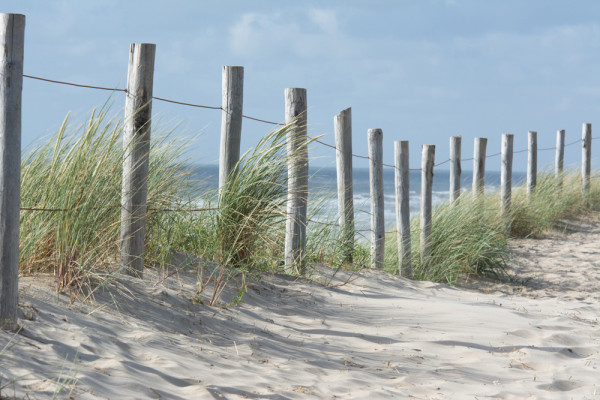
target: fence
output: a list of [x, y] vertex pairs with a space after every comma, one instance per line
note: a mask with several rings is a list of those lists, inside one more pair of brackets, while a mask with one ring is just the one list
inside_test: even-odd
[[[224, 66], [222, 73], [222, 106], [212, 106], [187, 103], [153, 96], [154, 61], [156, 48], [155, 44], [131, 44], [129, 57], [127, 87], [122, 89], [72, 83], [23, 74], [24, 15], [0, 14], [0, 47], [2, 51], [0, 91], [0, 211], [3, 220], [0, 224], [0, 322], [0, 326], [11, 328], [16, 324], [19, 238], [20, 186], [19, 175], [21, 146], [21, 94], [23, 77], [75, 87], [124, 92], [126, 96], [125, 107], [124, 150], [121, 210], [121, 266], [124, 272], [141, 278], [143, 274], [148, 165], [151, 131], [152, 100], [188, 106], [222, 111], [219, 187], [225, 183], [239, 159], [242, 118], [277, 126], [292, 124], [287, 137], [289, 153], [302, 153], [303, 157], [292, 157], [288, 170], [288, 193], [285, 248], [285, 266], [288, 272], [303, 270], [306, 241], [308, 169], [306, 89], [295, 88], [285, 89], [285, 123], [273, 122], [243, 114], [243, 88], [244, 68], [239, 66]], [[582, 138], [565, 145], [565, 130], [557, 131], [556, 147], [537, 149], [537, 132], [528, 132], [528, 149], [513, 152], [513, 134], [503, 134], [501, 152], [486, 156], [487, 138], [476, 138], [473, 158], [461, 159], [461, 136], [450, 137], [450, 158], [435, 165], [435, 145], [423, 145], [421, 169], [409, 169], [408, 141], [394, 141], [395, 161], [394, 165], [383, 163], [383, 133], [381, 129], [370, 129], [368, 133], [369, 155], [365, 156], [352, 153], [352, 117], [350, 107], [334, 117], [335, 146], [319, 140], [314, 141], [335, 150], [337, 168], [339, 225], [346, 261], [351, 261], [354, 244], [354, 217], [352, 175], [352, 158], [369, 159], [371, 202], [371, 257], [373, 268], [383, 267], [385, 228], [383, 205], [383, 167], [395, 168], [396, 216], [400, 275], [412, 278], [409, 197], [409, 171], [421, 171], [421, 258], [430, 257], [433, 168], [450, 163], [450, 202], [458, 201], [461, 191], [461, 162], [473, 161], [473, 196], [483, 195], [486, 159], [501, 155], [501, 213], [510, 212], [513, 154], [528, 151], [527, 190], [530, 194], [536, 186], [537, 151], [556, 150], [555, 171], [559, 180], [563, 171], [564, 148], [582, 142], [582, 189], [585, 194], [589, 189], [591, 158], [591, 124], [584, 124]], [[26, 210], [47, 211], [61, 211], [33, 207]]]

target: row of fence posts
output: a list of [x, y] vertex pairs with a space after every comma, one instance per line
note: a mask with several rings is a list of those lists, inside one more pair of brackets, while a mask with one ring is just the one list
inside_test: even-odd
[[[17, 329], [20, 195], [21, 141], [21, 106], [23, 71], [25, 16], [20, 14], [0, 14], [0, 114], [0, 329]], [[142, 278], [144, 265], [144, 244], [146, 225], [147, 184], [149, 163], [154, 67], [156, 44], [135, 43], [130, 46], [126, 95], [123, 144], [124, 152], [122, 186], [120, 241], [120, 256], [121, 270], [130, 275]], [[294, 153], [288, 169], [289, 182], [285, 247], [286, 270], [302, 272], [302, 259], [306, 246], [306, 228], [308, 173], [307, 133], [306, 116], [306, 90], [298, 88], [285, 89], [285, 124], [291, 124], [287, 134], [287, 152]], [[223, 70], [223, 91], [219, 186], [223, 186], [239, 160], [242, 119], [243, 93], [243, 67], [225, 66]]]
[[[0, 328], [15, 328], [17, 319], [20, 196], [21, 104], [25, 16], [17, 14], [0, 14], [0, 96]], [[150, 142], [154, 64], [156, 48], [155, 44], [135, 43], [130, 46], [125, 112], [120, 248], [122, 271], [134, 276], [143, 277], [147, 189]], [[287, 272], [304, 272], [308, 193], [307, 105], [306, 88], [287, 88], [285, 92], [285, 123], [289, 124], [287, 135], [287, 152], [291, 155], [288, 167], [288, 193], [285, 244], [285, 267]], [[334, 117], [340, 238], [345, 261], [351, 262], [355, 238], [352, 175], [352, 115], [349, 107]], [[219, 188], [223, 187], [239, 159], [242, 122], [244, 68], [237, 66], [224, 66], [222, 73], [222, 117], [219, 165]], [[381, 129], [368, 129], [368, 141], [371, 212], [371, 259], [373, 268], [383, 268], [385, 233], [383, 179], [383, 133]], [[395, 141], [395, 185], [399, 259], [399, 273], [412, 279], [409, 197], [410, 199], [409, 141]], [[432, 191], [435, 145], [423, 145], [421, 166], [420, 255], [423, 260], [431, 255], [430, 241], [432, 214]], [[510, 209], [513, 135], [505, 133], [502, 137], [501, 212], [508, 213]], [[453, 136], [450, 140], [450, 201], [457, 201], [461, 192], [461, 136]], [[473, 195], [483, 195], [487, 139], [475, 138], [473, 163]], [[591, 124], [584, 124], [582, 168], [584, 193], [588, 192], [591, 161]], [[537, 156], [537, 134], [529, 131], [529, 156], [527, 174], [527, 192], [531, 193], [536, 184]], [[556, 144], [556, 176], [562, 178], [565, 131], [558, 131]]]
[[[410, 224], [410, 212], [408, 203], [409, 193], [408, 141], [395, 141], [395, 169], [396, 217], [398, 237], [399, 271], [402, 276], [412, 278]], [[421, 162], [420, 245], [420, 258], [424, 261], [431, 256], [430, 240], [432, 224], [432, 191], [435, 145], [423, 145]], [[503, 134], [501, 144], [501, 168], [500, 211], [506, 222], [506, 228], [510, 229], [510, 213], [512, 189], [512, 171], [514, 134]], [[457, 202], [461, 192], [461, 136], [452, 136], [450, 140], [450, 204]], [[475, 138], [474, 142], [472, 195], [475, 197], [484, 195], [485, 167], [487, 138]], [[582, 125], [582, 165], [581, 170], [583, 195], [588, 196], [590, 188], [592, 131], [590, 122]], [[537, 131], [528, 131], [528, 156], [526, 190], [528, 198], [532, 195], [537, 183]], [[555, 177], [558, 183], [557, 187], [561, 188], [564, 163], [565, 130], [558, 130], [556, 135], [555, 160]], [[372, 218], [372, 267], [379, 267], [385, 241], [374, 233], [383, 222]], [[373, 187], [373, 183], [378, 181], [371, 176], [372, 182], [371, 190], [372, 212], [378, 215], [382, 214], [383, 204], [377, 200], [382, 193], [382, 187]], [[373, 171], [380, 167], [381, 161], [370, 161], [380, 165], [373, 166]], [[369, 140], [372, 140], [371, 131], [369, 131]]]

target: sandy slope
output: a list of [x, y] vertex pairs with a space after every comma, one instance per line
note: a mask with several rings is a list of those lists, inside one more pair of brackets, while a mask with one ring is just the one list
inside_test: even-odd
[[516, 258], [510, 268], [526, 281], [506, 284], [482, 280], [472, 281], [461, 290], [427, 282], [413, 282], [372, 270], [357, 274], [339, 273], [329, 288], [279, 275], [263, 277], [260, 282], [251, 282], [240, 307], [215, 308], [191, 302], [196, 288], [196, 275], [181, 272], [163, 281], [159, 274], [149, 272], [142, 283], [120, 275], [110, 290], [96, 294], [95, 302], [68, 306], [68, 296], [56, 295], [49, 277], [22, 278], [21, 299], [25, 315], [23, 331], [17, 336], [0, 332], [0, 349], [9, 344], [0, 357], [1, 395], [7, 398], [49, 398], [61, 387], [59, 398], [96, 399], [150, 398], [175, 399], [212, 398], [216, 399], [395, 398], [439, 399], [531, 398], [566, 399], [600, 398], [600, 227], [595, 221], [576, 224], [572, 234], [556, 234], [542, 240], [515, 241]]

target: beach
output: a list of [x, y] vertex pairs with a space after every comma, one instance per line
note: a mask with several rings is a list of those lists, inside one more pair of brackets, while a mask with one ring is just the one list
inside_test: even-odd
[[[228, 284], [219, 307], [208, 306], [212, 289], [198, 293], [197, 272], [183, 270], [161, 271], [146, 269], [143, 281], [119, 275], [87, 300], [79, 299], [71, 305], [68, 293], [57, 295], [53, 276], [41, 275], [20, 278], [21, 331], [17, 334], [0, 331], [0, 398], [153, 399], [363, 399], [394, 398], [439, 399], [588, 399], [600, 398], [600, 224], [597, 218], [588, 217], [566, 222], [542, 238], [511, 240], [512, 255], [504, 281], [471, 276], [456, 288], [438, 283], [412, 281], [375, 270], [339, 271], [317, 268], [309, 280], [272, 273]], [[235, 306], [232, 301], [242, 293], [241, 302]]]

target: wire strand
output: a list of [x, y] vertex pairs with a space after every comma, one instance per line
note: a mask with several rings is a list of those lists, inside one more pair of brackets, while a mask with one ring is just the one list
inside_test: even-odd
[[23, 74], [23, 77], [47, 82], [60, 84], [78, 87], [88, 88], [102, 90], [127, 92], [127, 89], [117, 88], [112, 88], [80, 84], [73, 83], [55, 80]]
[[188, 106], [193, 107], [201, 108], [210, 109], [222, 110], [222, 107], [218, 106], [208, 106], [189, 103], [176, 101], [158, 97], [152, 96], [153, 99], [165, 102]]

